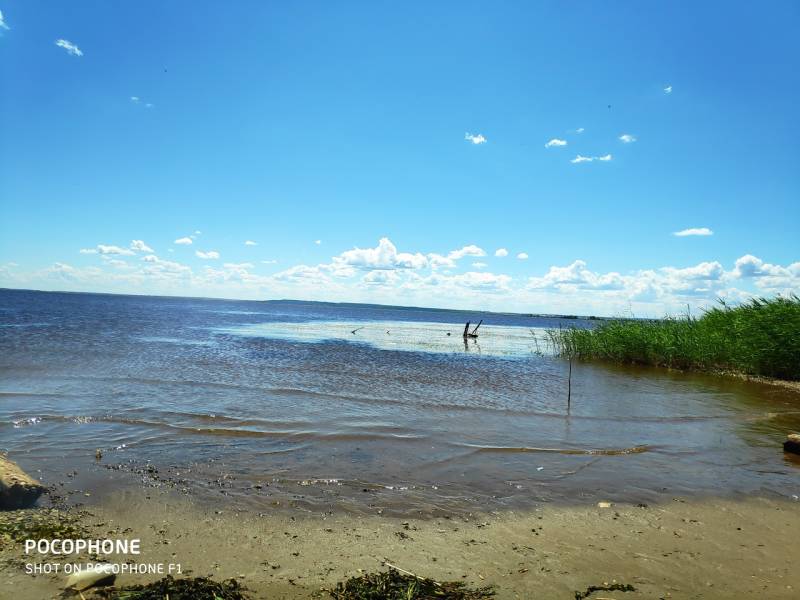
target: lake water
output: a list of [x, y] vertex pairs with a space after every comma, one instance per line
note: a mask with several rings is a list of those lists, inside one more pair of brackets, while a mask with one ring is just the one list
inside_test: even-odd
[[[567, 363], [548, 354], [546, 330], [561, 327], [592, 327], [595, 321], [499, 314], [281, 301], [266, 302], [52, 293], [0, 290], [0, 447], [46, 481], [55, 481], [75, 466], [88, 473], [98, 493], [123, 482], [131, 469], [150, 484], [172, 484], [215, 502], [224, 501], [255, 508], [288, 504], [313, 511], [339, 505], [354, 510], [421, 510], [523, 507], [539, 502], [650, 501], [669, 495], [754, 493], [790, 497], [800, 494], [800, 464], [783, 455], [780, 444], [789, 430], [800, 430], [800, 400], [796, 392], [716, 377], [578, 363], [573, 364], [571, 406], [567, 411]], [[463, 323], [482, 321], [478, 339], [463, 343]], [[93, 461], [97, 447], [104, 452], [100, 464]]]

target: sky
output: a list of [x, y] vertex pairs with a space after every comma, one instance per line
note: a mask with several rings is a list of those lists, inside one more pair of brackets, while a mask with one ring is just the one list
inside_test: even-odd
[[302, 2], [76, 1], [0, 0], [0, 287], [252, 299], [289, 298], [527, 312], [660, 316], [758, 296], [800, 293], [800, 36], [800, 5], [794, 1], [754, 2]]

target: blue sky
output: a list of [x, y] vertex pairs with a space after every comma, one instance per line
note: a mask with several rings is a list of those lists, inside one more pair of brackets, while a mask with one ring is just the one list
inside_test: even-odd
[[[713, 301], [800, 291], [800, 151], [798, 3], [476, 2], [209, 3], [205, 2], [51, 2], [0, 0], [0, 286], [33, 288], [254, 298], [288, 297], [525, 311], [659, 314]], [[673, 235], [696, 228], [710, 235]]]

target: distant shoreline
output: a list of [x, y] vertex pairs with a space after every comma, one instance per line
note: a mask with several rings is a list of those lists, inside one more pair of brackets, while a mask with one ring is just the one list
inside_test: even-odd
[[578, 320], [598, 320], [602, 321], [623, 320], [655, 320], [647, 318], [640, 319], [629, 317], [611, 317], [591, 315], [554, 314], [544, 313], [523, 313], [504, 311], [493, 311], [477, 309], [441, 308], [410, 305], [400, 305], [369, 303], [321, 301], [313, 300], [280, 298], [260, 300], [220, 297], [146, 294], [103, 292], [71, 291], [30, 289], [26, 288], [0, 288], [0, 292], [27, 292], [53, 294], [107, 296], [140, 298], [196, 300], [230, 302], [277, 303], [304, 305], [310, 304], [323, 306], [344, 307], [354, 308], [358, 307], [403, 310], [421, 310], [433, 312], [454, 313], [469, 313], [489, 315], [535, 318], [544, 318]]

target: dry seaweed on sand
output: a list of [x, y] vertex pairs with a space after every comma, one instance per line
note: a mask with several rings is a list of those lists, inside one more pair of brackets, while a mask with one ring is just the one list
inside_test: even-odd
[[605, 584], [597, 586], [590, 586], [583, 592], [575, 591], [575, 600], [583, 600], [587, 598], [596, 591], [614, 591], [629, 592], [636, 591], [635, 587], [629, 584], [614, 583], [612, 584]]
[[0, 511], [0, 547], [29, 539], [55, 539], [80, 538], [85, 537], [85, 530], [79, 523], [80, 515], [50, 508], [33, 508], [10, 511]]
[[249, 596], [244, 594], [244, 588], [234, 579], [230, 579], [219, 582], [204, 577], [176, 579], [168, 576], [155, 582], [145, 585], [137, 585], [118, 588], [107, 588], [99, 591], [95, 597], [105, 600], [163, 600], [167, 597], [171, 600], [249, 600]]
[[369, 573], [338, 583], [334, 589], [327, 591], [334, 600], [480, 600], [493, 597], [495, 591], [490, 587], [470, 589], [462, 582], [436, 582], [432, 580], [402, 573], [391, 568], [385, 572]]

